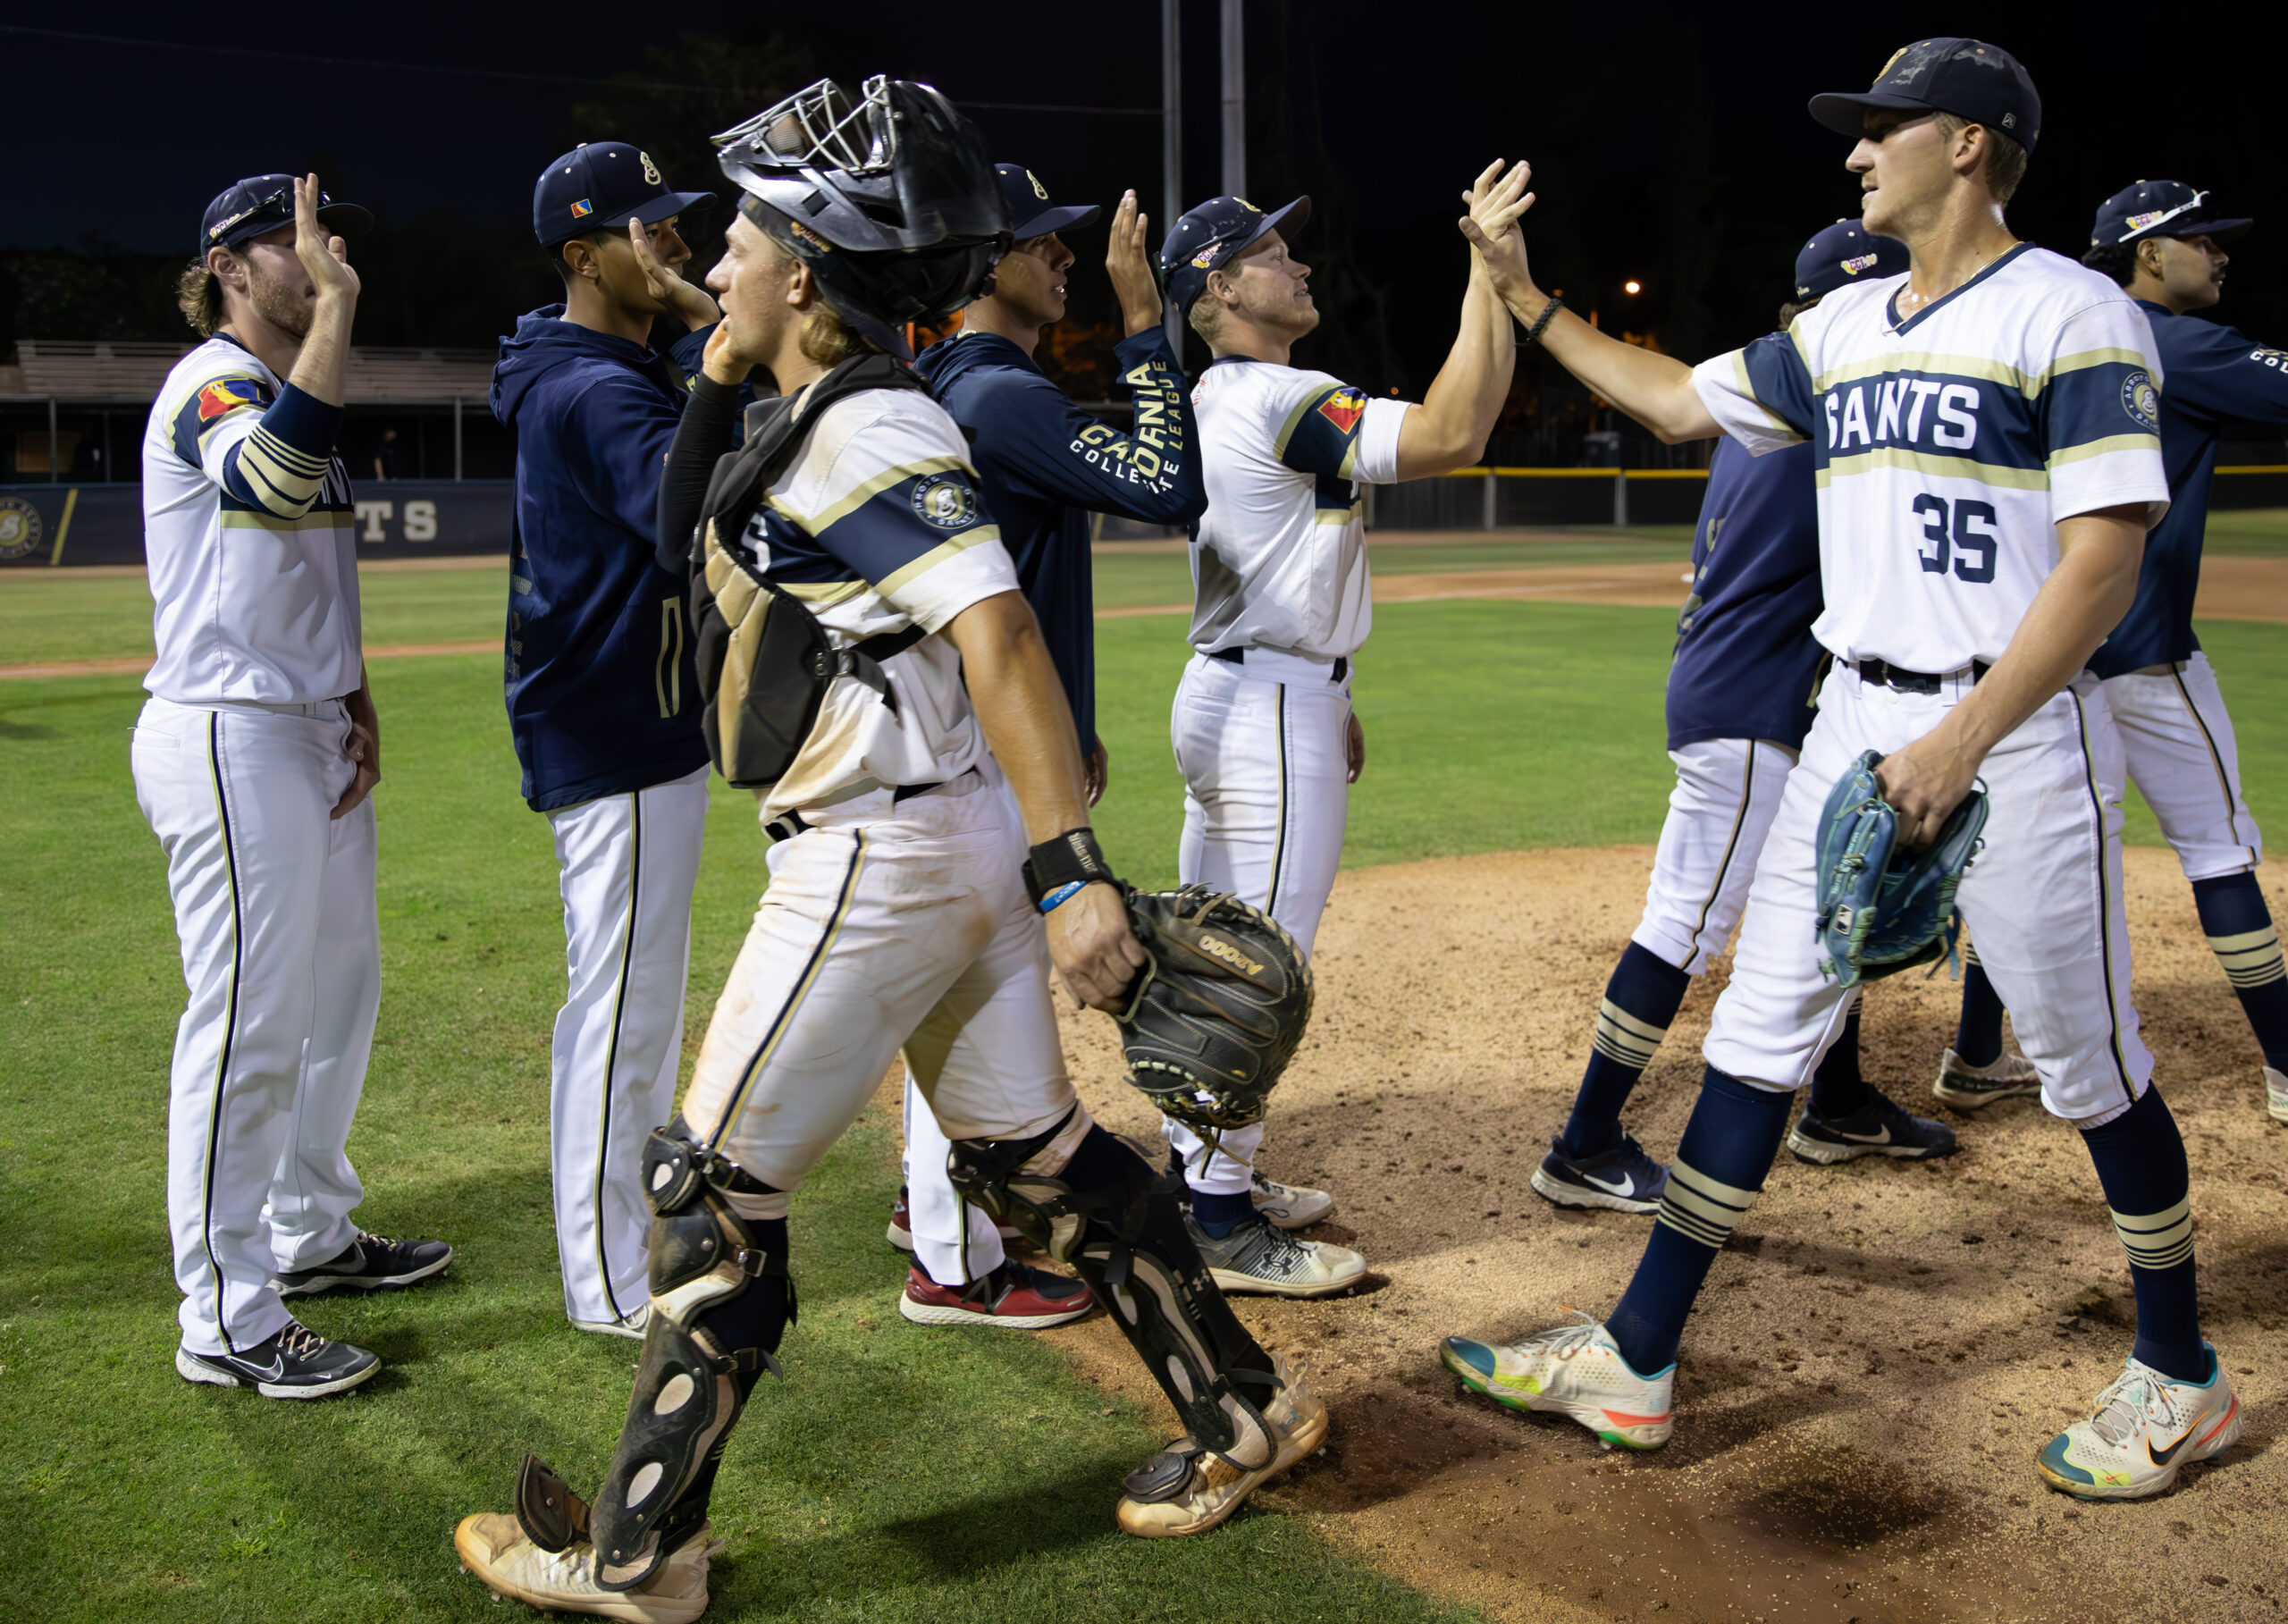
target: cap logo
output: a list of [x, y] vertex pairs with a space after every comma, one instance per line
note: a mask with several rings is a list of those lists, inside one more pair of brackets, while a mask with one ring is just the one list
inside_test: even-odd
[[1879, 257], [1873, 253], [1842, 260], [1840, 267], [1846, 275], [1856, 275], [1859, 272], [1875, 265]]
[[1214, 263], [1221, 244], [1212, 243], [1195, 257], [1190, 262], [1194, 268], [1206, 270], [1214, 268]]
[[662, 184], [662, 176], [655, 163], [647, 154], [639, 150], [639, 154], [644, 179], [648, 183], [655, 185]]
[[593, 214], [593, 206], [592, 200], [584, 198], [572, 201], [570, 205], [570, 213], [575, 219], [587, 218]]
[[2006, 113], [2001, 122], [2005, 129], [2015, 128], [2015, 113]]
[[1879, 86], [1893, 67], [1910, 47], [1902, 46], [1891, 54], [1876, 77], [1874, 83]]
[[823, 254], [832, 252], [832, 245], [799, 222], [789, 219], [786, 223], [791, 234], [797, 240], [797, 244], [815, 253]]
[[1256, 206], [1243, 198], [1234, 198], [1234, 201], [1252, 214], [1259, 214], [1263, 212]]
[[1030, 170], [1026, 172], [1026, 177], [1038, 198], [1045, 202], [1050, 198], [1046, 188]]

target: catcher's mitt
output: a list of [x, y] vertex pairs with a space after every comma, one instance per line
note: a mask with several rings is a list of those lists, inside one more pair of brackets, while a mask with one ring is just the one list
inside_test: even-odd
[[1266, 1113], [1268, 1095], [1299, 1044], [1310, 1014], [1314, 987], [1308, 960], [1286, 931], [1266, 913], [1202, 885], [1169, 892], [1126, 894], [1131, 926], [1149, 958], [1118, 1019], [1131, 1080], [1168, 1115], [1208, 1137], [1260, 1121]]
[[1817, 937], [1824, 951], [1820, 968], [1846, 988], [1939, 959], [1951, 952], [1960, 927], [1954, 903], [1959, 885], [1977, 851], [1988, 809], [1986, 794], [1975, 787], [1947, 819], [1937, 840], [1921, 854], [1897, 853], [1898, 814], [1882, 797], [1875, 770], [1882, 755], [1870, 750], [1836, 782], [1823, 808], [1817, 834]]

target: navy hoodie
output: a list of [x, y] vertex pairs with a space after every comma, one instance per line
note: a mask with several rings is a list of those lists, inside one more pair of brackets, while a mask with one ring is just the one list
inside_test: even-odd
[[[561, 304], [527, 314], [502, 343], [490, 396], [494, 416], [517, 435], [515, 534], [505, 655], [505, 701], [528, 804], [542, 812], [669, 781], [707, 764], [683, 578], [659, 567], [652, 532], [662, 463], [687, 397], [664, 357], [647, 348], [562, 320]], [[674, 346], [677, 361], [694, 367], [709, 330], [699, 331]]]
[[1115, 346], [1116, 382], [1133, 391], [1136, 421], [1125, 434], [1081, 412], [1018, 346], [994, 333], [961, 332], [933, 346], [916, 359], [915, 368], [970, 439], [983, 505], [995, 519], [1064, 683], [1084, 752], [1095, 735], [1090, 512], [1106, 512], [1162, 526], [1189, 526], [1204, 512], [1207, 501], [1195, 426], [1179, 366], [1162, 329], [1156, 327]]

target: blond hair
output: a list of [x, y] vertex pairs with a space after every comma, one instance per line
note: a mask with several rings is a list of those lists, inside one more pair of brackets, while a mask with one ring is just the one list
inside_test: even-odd
[[223, 284], [202, 258], [187, 265], [178, 280], [177, 307], [192, 330], [203, 339], [210, 338], [226, 317]]
[[798, 338], [799, 352], [813, 364], [830, 368], [845, 361], [879, 348], [848, 325], [821, 298], [804, 314]]

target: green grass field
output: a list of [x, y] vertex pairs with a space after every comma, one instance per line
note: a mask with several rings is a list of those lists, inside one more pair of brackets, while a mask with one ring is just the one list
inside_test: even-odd
[[[0, 1544], [0, 1617], [92, 1620], [512, 1618], [455, 1568], [448, 1536], [462, 1512], [505, 1509], [511, 1469], [527, 1448], [592, 1486], [615, 1439], [635, 1346], [574, 1334], [562, 1321], [548, 1207], [548, 1027], [563, 983], [561, 930], [547, 824], [520, 803], [491, 655], [387, 661], [374, 667], [388, 776], [379, 794], [384, 997], [370, 1082], [351, 1149], [371, 1192], [359, 1217], [380, 1232], [441, 1235], [459, 1249], [451, 1275], [420, 1292], [307, 1304], [313, 1325], [381, 1351], [390, 1369], [355, 1395], [289, 1406], [180, 1382], [163, 1194], [166, 1059], [182, 994], [159, 853], [133, 804], [126, 744], [141, 692], [125, 677], [0, 683], [0, 907], [14, 970], [0, 1062], [0, 1482], [15, 1509]], [[894, 1312], [901, 1266], [880, 1241], [895, 1129], [874, 1111], [816, 1173], [794, 1209], [802, 1319], [784, 1350], [791, 1380], [757, 1393], [717, 1493], [720, 1620], [1432, 1619], [1454, 1615], [1385, 1581], [1300, 1520], [1251, 1508], [1212, 1539], [1138, 1543], [1112, 1528], [1116, 1479], [1161, 1442], [1151, 1418], [1079, 1383], [1055, 1351], [1022, 1335], [921, 1332]], [[1354, 804], [1347, 861], [1357, 865], [1483, 850], [1653, 838], [1669, 786], [1660, 715], [1671, 619], [1661, 610], [1508, 602], [1385, 605], [1358, 684], [1371, 757]], [[1099, 623], [1103, 724], [1115, 773], [1099, 823], [1113, 859], [1141, 884], [1172, 882], [1180, 786], [1167, 747], [1167, 703], [1184, 655], [1181, 619], [1157, 616]], [[2237, 717], [2250, 800], [2261, 819], [2288, 809], [2288, 628], [2225, 622], [2202, 627]], [[763, 880], [751, 800], [717, 787], [695, 921], [691, 1023], [694, 1041]], [[139, 580], [0, 582], [0, 661], [109, 651]], [[490, 635], [498, 584], [464, 571], [371, 576], [375, 618], [408, 643]], [[23, 652], [61, 626], [63, 646]]]

